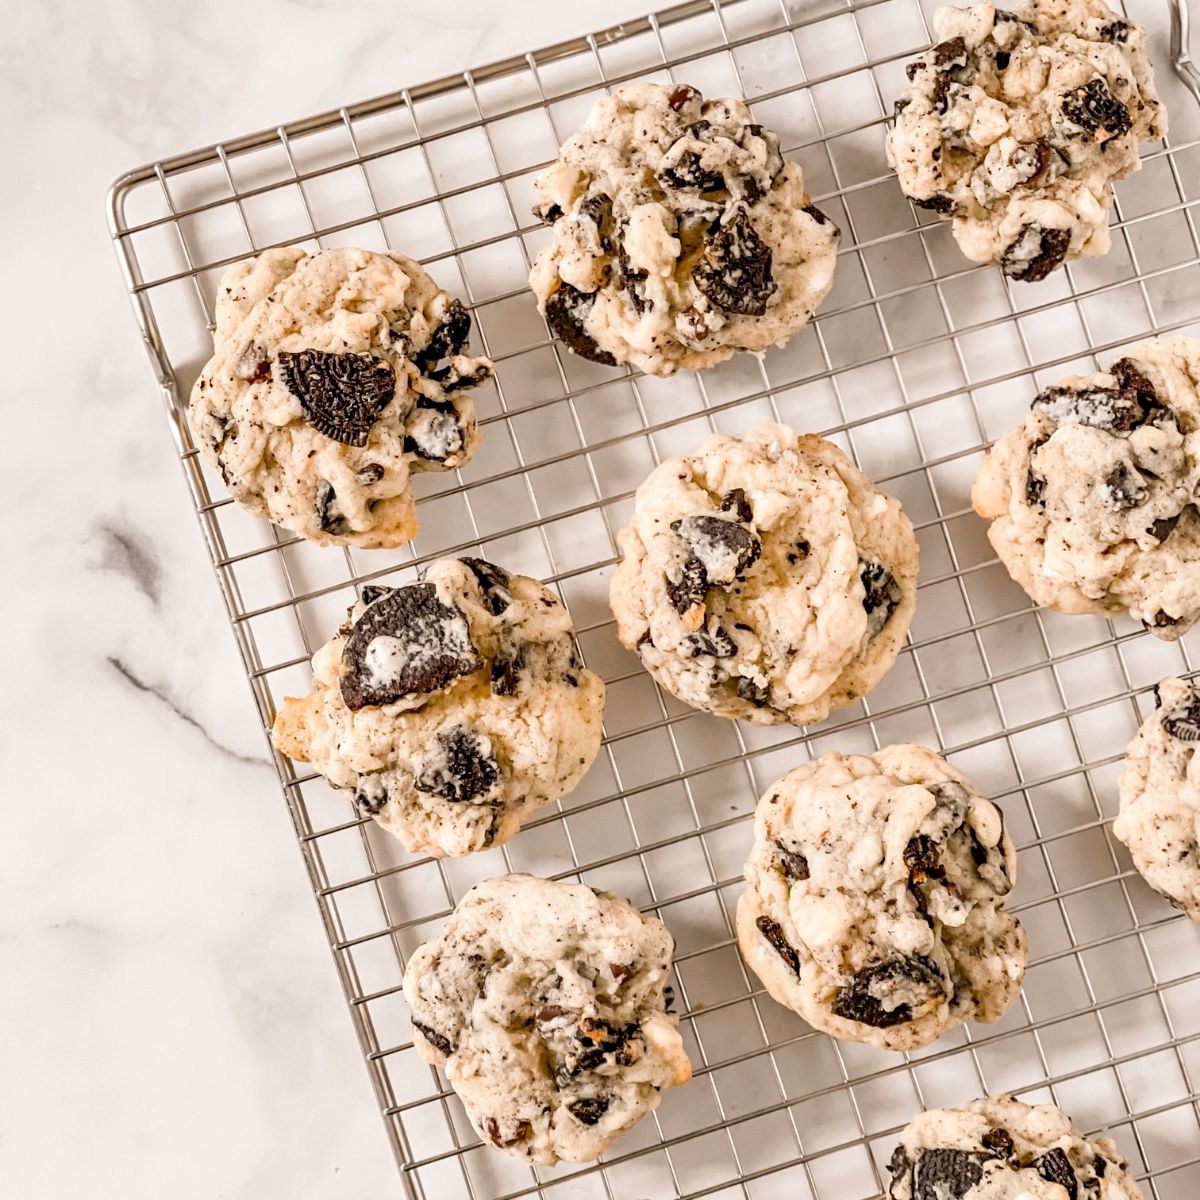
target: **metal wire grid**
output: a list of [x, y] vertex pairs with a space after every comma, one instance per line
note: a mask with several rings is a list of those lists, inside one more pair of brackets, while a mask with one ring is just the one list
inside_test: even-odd
[[[882, 132], [907, 59], [931, 41], [919, 0], [796, 4], [781, 0], [696, 0], [607, 32], [152, 165], [119, 179], [110, 198], [112, 232], [263, 723], [268, 729], [279, 697], [307, 688], [307, 663], [367, 579], [403, 580], [436, 555], [471, 551], [551, 581], [574, 616], [583, 656], [609, 683], [604, 752], [578, 792], [537, 816], [507, 847], [447, 862], [408, 855], [317, 777], [277, 763], [292, 818], [407, 1194], [414, 1197], [719, 1197], [857, 1200], [882, 1193], [895, 1132], [918, 1110], [1004, 1089], [1059, 1102], [1087, 1129], [1109, 1128], [1154, 1198], [1200, 1196], [1200, 936], [1145, 886], [1108, 832], [1120, 755], [1159, 676], [1191, 670], [1197, 639], [1161, 644], [1130, 623], [1036, 612], [995, 562], [966, 498], [982, 448], [1021, 415], [1038, 383], [1115, 358], [1119, 346], [1151, 332], [1192, 328], [1200, 317], [1200, 121], [1180, 83], [1159, 70], [1175, 132], [1120, 189], [1112, 253], [1025, 288], [961, 259], [945, 229], [904, 202], [882, 158]], [[749, 729], [692, 712], [661, 692], [616, 643], [604, 596], [633, 489], [655, 463], [715, 430], [737, 433], [767, 418], [826, 433], [906, 505], [922, 543], [919, 613], [899, 663], [869, 699], [811, 731]], [[1015, 905], [1031, 934], [1032, 960], [1021, 1000], [997, 1026], [960, 1029], [921, 1054], [893, 1055], [821, 1036], [768, 999], [737, 957], [731, 923], [756, 795], [806, 754], [870, 749], [904, 739], [934, 745], [1001, 802], [1020, 849]], [[420, 478], [422, 533], [402, 552], [321, 551], [241, 513], [197, 454], [179, 407], [207, 352], [216, 282], [224, 265], [279, 243], [404, 248], [471, 305], [479, 341], [497, 363], [496, 383], [478, 400], [486, 442], [466, 469]], [[692, 82], [709, 94], [743, 94], [805, 168], [811, 192], [845, 232], [836, 287], [817, 320], [785, 349], [730, 362], [701, 376], [659, 381], [574, 360], [549, 340], [523, 278], [545, 233], [528, 214], [533, 178], [606, 87], [645, 77]], [[666, 921], [678, 941], [674, 981], [697, 1077], [619, 1143], [603, 1166], [534, 1171], [480, 1146], [445, 1080], [417, 1059], [399, 985], [406, 953], [430, 935], [472, 882], [513, 868], [617, 889]], [[1160, 5], [1147, 0], [1132, 16], [1161, 33]]]

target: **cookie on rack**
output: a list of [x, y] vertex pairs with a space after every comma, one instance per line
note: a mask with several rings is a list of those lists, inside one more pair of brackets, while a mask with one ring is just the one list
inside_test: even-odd
[[867, 693], [892, 665], [906, 634], [914, 611], [918, 550], [912, 527], [897, 502], [877, 489], [832, 443], [812, 434], [800, 437], [783, 425], [764, 425], [739, 438], [713, 435], [693, 454], [666, 460], [639, 486], [631, 522], [617, 537], [623, 555], [611, 584], [611, 603], [620, 637], [664, 688], [691, 706], [716, 714], [765, 724], [814, 722]]
[[512, 574], [479, 558], [441, 559], [431, 564], [422, 581], [398, 587], [367, 586], [342, 627], [313, 657], [314, 690], [304, 697], [284, 699], [272, 730], [276, 749], [293, 759], [310, 763], [336, 787], [353, 789], [356, 807], [399, 838], [410, 851], [459, 856], [508, 841], [524, 819], [545, 804], [570, 792], [587, 771], [601, 744], [605, 684], [576, 657], [572, 620], [556, 596], [534, 579]]
[[1148, 884], [1194, 920], [1200, 922], [1200, 756], [1200, 690], [1194, 681], [1172, 678], [1162, 680], [1155, 690], [1157, 705], [1128, 748], [1119, 781], [1120, 811], [1112, 827], [1115, 835], [1129, 850], [1135, 865]]
[[1200, 616], [1200, 514], [1195, 507], [1200, 474], [1200, 338], [1157, 338], [1133, 346], [1106, 371], [1068, 378], [1038, 393], [1023, 424], [1004, 435], [985, 456], [972, 489], [974, 510], [992, 521], [988, 537], [1012, 578], [1039, 604], [1064, 613], [1129, 613], [1162, 639], [1177, 640]]
[[977, 263], [998, 263], [1013, 280], [1039, 281], [1067, 260], [1104, 254], [1111, 244], [1108, 223], [1114, 183], [1140, 169], [1139, 143], [1166, 133], [1166, 114], [1157, 98], [1143, 30], [1110, 10], [1101, 0], [1025, 0], [1006, 10], [989, 4], [939, 9], [933, 21], [940, 42], [908, 66], [910, 85], [896, 105], [895, 122], [887, 137], [887, 154], [905, 194], [916, 204], [953, 221], [953, 234], [965, 256]]
[[736, 99], [705, 100], [695, 87], [638, 83], [599, 101], [585, 125], [563, 145], [558, 161], [538, 178], [535, 214], [552, 227], [551, 240], [534, 263], [530, 282], [551, 331], [574, 353], [603, 364], [630, 364], [656, 376], [713, 366], [741, 350], [760, 351], [785, 341], [805, 325], [832, 285], [839, 235], [836, 225], [809, 200], [799, 164], [782, 159], [776, 135], [755, 122], [748, 106]]
[[747, 962], [776, 1000], [832, 1036], [897, 1051], [926, 1045], [968, 1018], [989, 1022], [999, 1019], [1019, 993], [1026, 960], [1026, 933], [1003, 904], [1015, 881], [1016, 855], [999, 810], [940, 756], [916, 744], [889, 746], [868, 757], [828, 753], [789, 772], [760, 799], [756, 813], [754, 846], [745, 868], [747, 887], [736, 910], [738, 942]]
[[1028, 1105], [1003, 1094], [976, 1100], [960, 1108], [925, 1111], [908, 1124], [891, 1159], [889, 1200], [1141, 1200], [1141, 1193], [1111, 1139], [1084, 1137], [1061, 1110], [1051, 1105]]
[[595, 1161], [614, 1140], [659, 1105], [661, 1088], [687, 1083], [692, 1071], [670, 1007], [668, 981], [674, 944], [664, 925], [613, 893], [513, 873], [477, 884], [460, 900], [440, 935], [413, 953], [404, 975], [404, 993], [411, 1008], [416, 1048], [426, 1060], [442, 1069], [484, 1141], [538, 1165]]
[[397, 546], [417, 533], [411, 474], [420, 470], [448, 470], [467, 463], [480, 439], [469, 389], [492, 375], [491, 361], [465, 353], [472, 321], [464, 306], [441, 289], [417, 262], [400, 255], [345, 248], [309, 253], [281, 247], [230, 267], [221, 280], [216, 301], [215, 351], [192, 391], [187, 417], [203, 458], [218, 469], [234, 500], [250, 511], [315, 542], [373, 548]]

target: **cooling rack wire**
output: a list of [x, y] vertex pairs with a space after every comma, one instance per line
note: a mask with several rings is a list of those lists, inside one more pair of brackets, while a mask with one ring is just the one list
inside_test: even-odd
[[[583, 785], [501, 848], [446, 862], [409, 855], [321, 779], [278, 760], [281, 784], [397, 1164], [397, 1194], [425, 1200], [667, 1200], [869, 1200], [883, 1193], [896, 1132], [916, 1111], [1002, 1090], [1061, 1104], [1083, 1129], [1111, 1131], [1150, 1198], [1196, 1200], [1200, 1190], [1200, 931], [1145, 887], [1110, 831], [1120, 755], [1161, 676], [1192, 671], [1200, 635], [1162, 644], [1131, 622], [1037, 612], [996, 562], [969, 504], [969, 485], [986, 444], [1020, 419], [1038, 385], [1115, 359], [1121, 346], [1157, 331], [1200, 331], [1200, 82], [1186, 55], [1186, 7], [1161, 0], [1129, 0], [1128, 15], [1149, 28], [1172, 134], [1145, 148], [1143, 171], [1119, 185], [1111, 252], [1026, 286], [965, 262], [942, 225], [904, 200], [883, 158], [883, 133], [908, 60], [929, 44], [931, 6], [917, 0], [696, 0], [598, 34], [154, 163], [121, 177], [109, 197], [111, 231], [264, 728], [282, 696], [307, 690], [308, 662], [367, 580], [404, 581], [439, 554], [475, 553], [550, 582], [572, 612], [584, 658], [609, 684], [604, 749]], [[606, 602], [618, 531], [630, 513], [633, 490], [655, 464], [715, 431], [737, 433], [772, 418], [831, 437], [905, 506], [917, 529], [923, 562], [916, 620], [897, 665], [869, 698], [812, 729], [754, 729], [695, 713], [663, 693], [616, 640]], [[958, 1029], [922, 1052], [897, 1055], [820, 1036], [768, 998], [737, 956], [731, 924], [756, 796], [790, 766], [829, 749], [863, 753], [905, 739], [936, 747], [1001, 804], [1020, 852], [1014, 905], [1031, 935], [1031, 961], [1022, 997], [999, 1024]], [[241, 512], [197, 454], [179, 408], [209, 351], [216, 280], [229, 263], [278, 244], [404, 249], [473, 309], [476, 344], [497, 361], [496, 381], [476, 395], [485, 439], [472, 464], [454, 473], [418, 476], [421, 534], [402, 551], [319, 550]], [[702, 375], [658, 380], [573, 359], [549, 339], [525, 280], [546, 232], [530, 215], [533, 178], [607, 88], [638, 78], [695, 83], [708, 95], [741, 94], [805, 169], [810, 193], [844, 230], [836, 284], [818, 319], [783, 349], [736, 359]], [[416, 1055], [400, 986], [404, 961], [475, 881], [511, 868], [611, 888], [664, 919], [678, 941], [674, 983], [696, 1078], [618, 1143], [603, 1165], [535, 1170], [480, 1146], [452, 1092]]]

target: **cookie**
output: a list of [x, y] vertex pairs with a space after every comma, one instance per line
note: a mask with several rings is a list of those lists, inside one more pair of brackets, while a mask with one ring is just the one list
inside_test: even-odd
[[1004, 1095], [975, 1100], [961, 1108], [926, 1111], [907, 1125], [889, 1166], [892, 1177], [889, 1200], [1141, 1200], [1141, 1194], [1113, 1142], [1106, 1138], [1088, 1138], [1072, 1127], [1071, 1121], [1059, 1108], [1049, 1105], [1031, 1106]]
[[970, 1017], [987, 1023], [999, 1019], [1018, 995], [1026, 961], [1026, 933], [1003, 904], [1015, 881], [1016, 855], [999, 810], [940, 756], [916, 744], [889, 746], [868, 757], [828, 753], [789, 772], [760, 799], [756, 813], [754, 846], [745, 868], [747, 887], [737, 906], [737, 935], [742, 954], [773, 998], [832, 1036], [897, 1051], [926, 1045]]
[[1194, 753], [1200, 748], [1200, 690], [1193, 681], [1168, 677], [1156, 687], [1157, 706], [1128, 747], [1119, 782], [1120, 810], [1112, 828], [1115, 835], [1129, 850], [1135, 865], [1150, 886], [1196, 921], [1200, 922], [1200, 761]]
[[595, 1161], [614, 1140], [659, 1105], [661, 1088], [687, 1083], [692, 1071], [670, 1008], [668, 980], [674, 944], [664, 925], [614, 894], [512, 873], [477, 884], [460, 900], [440, 935], [413, 953], [404, 975], [404, 993], [411, 1008], [416, 1048], [426, 1060], [442, 1069], [483, 1141], [536, 1164]]
[[887, 154], [905, 194], [916, 204], [952, 221], [954, 236], [964, 254], [977, 263], [998, 263], [1011, 279], [1038, 282], [1067, 260], [1104, 254], [1111, 244], [1108, 223], [1114, 183], [1140, 169], [1139, 143], [1166, 133], [1166, 115], [1156, 95], [1143, 29], [1120, 18], [1100, 0], [1026, 0], [1007, 10], [983, 4], [968, 8], [942, 7], [933, 18], [939, 43], [907, 67], [910, 85], [896, 105], [895, 122], [887, 137]]
[[833, 444], [812, 434], [800, 437], [783, 425], [764, 425], [739, 438], [712, 436], [692, 455], [669, 459], [656, 468], [638, 490], [632, 521], [617, 537], [623, 555], [610, 587], [618, 635], [664, 688], [691, 706], [719, 715], [765, 724], [814, 722], [867, 693], [893, 664], [914, 611], [918, 550], [911, 525], [897, 502], [879, 491]]
[[535, 214], [552, 227], [551, 239], [533, 265], [530, 282], [551, 332], [576, 354], [606, 365], [631, 364], [650, 374], [668, 375], [681, 367], [698, 371], [727, 359], [739, 349], [757, 351], [783, 343], [805, 325], [832, 285], [840, 231], [810, 200], [799, 165], [783, 160], [776, 135], [755, 122], [749, 108], [737, 99], [706, 100], [693, 86], [638, 83], [599, 101], [585, 125], [563, 145], [558, 161], [538, 178]]
[[441, 559], [430, 565], [424, 579], [398, 588], [367, 586], [343, 627], [313, 656], [314, 690], [304, 697], [285, 699], [274, 721], [274, 743], [281, 754], [311, 764], [336, 787], [353, 789], [357, 809], [397, 836], [411, 852], [459, 856], [508, 841], [528, 815], [576, 787], [600, 748], [605, 687], [576, 657], [571, 619], [555, 595], [532, 578], [514, 575], [480, 559]]
[[197, 446], [241, 506], [316, 543], [390, 548], [412, 539], [417, 529], [410, 477], [417, 470], [447, 470], [466, 464], [480, 440], [469, 389], [492, 375], [491, 361], [465, 354], [472, 319], [462, 304], [440, 289], [419, 264], [402, 255], [343, 248], [308, 253], [284, 247], [232, 266], [223, 276], [217, 294], [214, 353], [192, 391], [187, 417]]
[[975, 511], [992, 521], [989, 539], [1013, 579], [1039, 604], [1061, 612], [1119, 614], [1127, 611], [1162, 639], [1177, 640], [1200, 617], [1200, 520], [1194, 502], [1200, 477], [1200, 339], [1176, 337], [1150, 340], [1133, 347], [1106, 372], [1070, 377], [1038, 394], [1024, 423], [1001, 438], [985, 456], [971, 492]]

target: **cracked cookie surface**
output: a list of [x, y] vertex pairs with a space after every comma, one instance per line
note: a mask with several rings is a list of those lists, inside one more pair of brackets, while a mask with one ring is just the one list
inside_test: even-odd
[[1141, 1200], [1141, 1194], [1112, 1140], [1103, 1137], [1089, 1138], [1080, 1133], [1062, 1111], [1053, 1105], [1030, 1106], [1006, 1095], [982, 1098], [959, 1108], [926, 1111], [908, 1124], [891, 1159], [889, 1200]]
[[411, 539], [418, 530], [410, 476], [417, 470], [448, 470], [467, 463], [480, 439], [469, 389], [492, 376], [492, 362], [466, 353], [472, 318], [462, 304], [440, 289], [419, 264], [402, 255], [343, 248], [311, 253], [280, 247], [228, 268], [218, 287], [214, 352], [192, 391], [187, 418], [202, 454], [220, 473], [234, 499], [246, 509], [315, 542], [373, 548], [396, 546]]
[[1192, 920], [1200, 922], [1200, 757], [1200, 691], [1194, 681], [1168, 677], [1156, 687], [1157, 708], [1144, 722], [1127, 750], [1119, 782], [1121, 808], [1112, 828], [1116, 837], [1128, 848], [1136, 867], [1150, 886], [1186, 913]]
[[1200, 618], [1200, 517], [1196, 505], [1200, 471], [1200, 339], [1179, 337], [1150, 340], [1131, 347], [1105, 372], [1071, 377], [1038, 393], [1023, 424], [1004, 435], [985, 455], [971, 493], [975, 511], [992, 522], [988, 537], [1009, 573], [1036, 603], [1067, 613], [1131, 614], [1161, 639], [1176, 640]]
[[574, 353], [607, 365], [631, 363], [649, 374], [668, 375], [680, 367], [698, 370], [720, 362], [740, 349], [757, 351], [783, 342], [803, 327], [832, 285], [839, 234], [834, 222], [810, 202], [799, 165], [782, 159], [776, 135], [755, 122], [747, 105], [736, 99], [706, 100], [691, 86], [641, 83], [625, 87], [599, 102], [584, 126], [562, 146], [558, 161], [538, 178], [536, 215], [553, 227], [550, 242], [537, 257], [529, 279], [551, 331]]
[[903, 190], [916, 204], [953, 221], [953, 234], [964, 254], [975, 262], [998, 263], [1013, 280], [1039, 281], [1067, 260], [1106, 253], [1111, 242], [1108, 223], [1114, 184], [1140, 168], [1139, 143], [1166, 133], [1166, 115], [1156, 96], [1144, 30], [1113, 13], [1101, 0], [1028, 0], [1007, 10], [987, 4], [939, 9], [934, 20], [938, 43], [908, 66], [910, 85], [896, 105], [895, 122], [887, 137], [887, 154]]
[[613, 1141], [659, 1105], [661, 1088], [687, 1083], [692, 1071], [669, 1006], [668, 980], [674, 944], [665, 926], [615, 894], [514, 873], [477, 884], [460, 900], [439, 936], [416, 949], [405, 971], [404, 992], [412, 1011], [415, 1045], [424, 1059], [442, 1069], [484, 1142], [540, 1165], [595, 1161]]
[[286, 756], [313, 764], [335, 787], [353, 789], [357, 809], [397, 836], [410, 851], [457, 856], [504, 843], [539, 807], [570, 792], [585, 774], [601, 745], [604, 683], [577, 659], [570, 616], [554, 594], [532, 578], [515, 575], [478, 558], [436, 560], [421, 581], [396, 588], [369, 586], [341, 629], [313, 657], [314, 690], [304, 697], [284, 699], [273, 726], [274, 745]]
[[737, 934], [743, 956], [775, 999], [832, 1036], [901, 1051], [925, 1045], [968, 1018], [989, 1022], [999, 1019], [1019, 993], [1026, 959], [1026, 933], [1003, 905], [1015, 879], [1016, 855], [999, 810], [941, 757], [917, 744], [889, 746], [871, 756], [824, 755], [791, 771], [764, 794], [756, 811], [754, 847], [744, 869], [748, 886], [737, 907]]
[[883, 494], [830, 442], [811, 434], [800, 437], [783, 425], [765, 425], [737, 438], [717, 434], [692, 454], [664, 461], [639, 487], [631, 522], [617, 537], [623, 555], [612, 580], [610, 597], [620, 639], [667, 690], [691, 706], [723, 716], [767, 724], [812, 722], [866, 694], [890, 668], [904, 640], [914, 610], [918, 552], [911, 525], [897, 501]]

